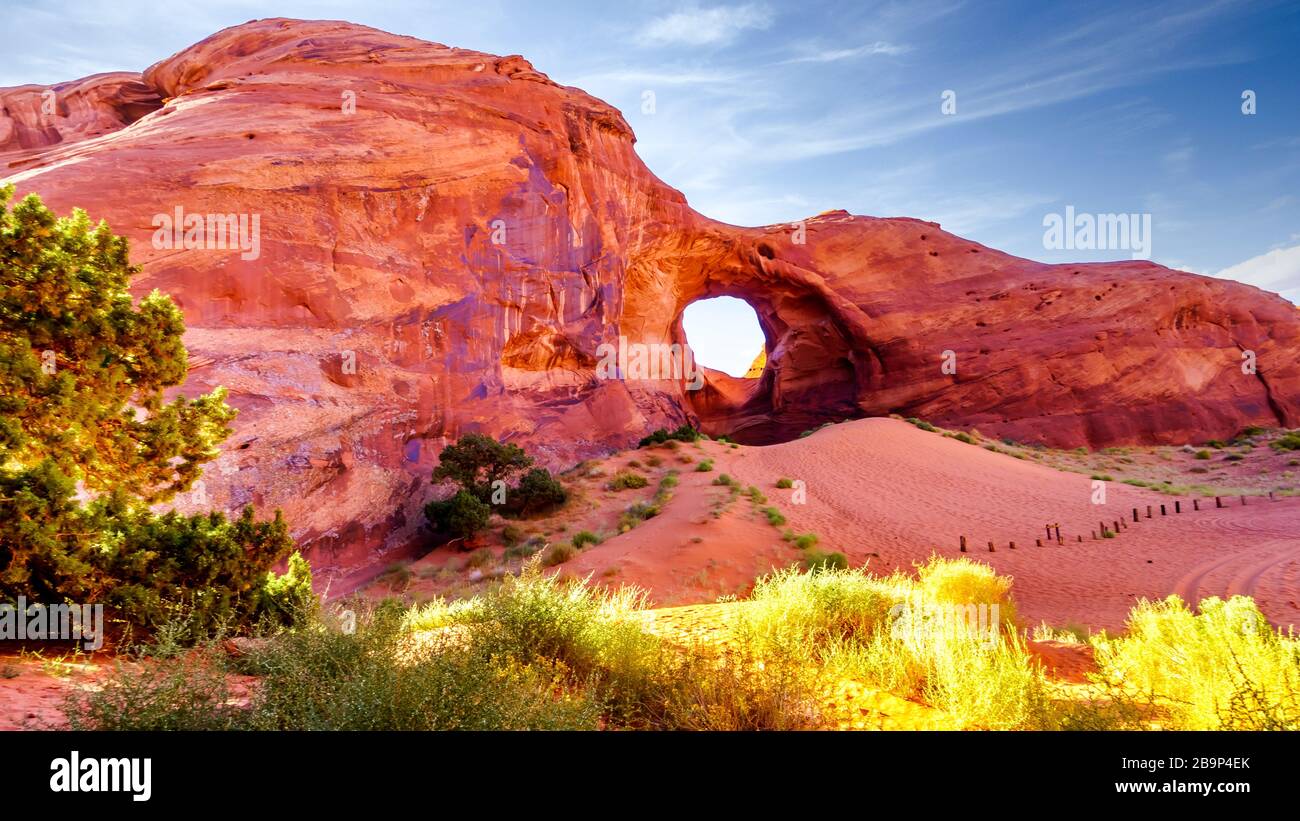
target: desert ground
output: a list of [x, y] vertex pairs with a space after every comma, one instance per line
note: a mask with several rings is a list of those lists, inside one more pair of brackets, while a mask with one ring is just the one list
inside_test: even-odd
[[[746, 594], [755, 577], [803, 558], [784, 532], [817, 534], [817, 549], [842, 552], [853, 567], [864, 565], [881, 574], [908, 569], [934, 554], [956, 558], [964, 535], [969, 556], [1015, 578], [1015, 595], [1022, 617], [1030, 621], [1118, 631], [1134, 601], [1178, 594], [1190, 602], [1213, 595], [1251, 595], [1274, 624], [1293, 627], [1300, 616], [1300, 498], [1292, 497], [1293, 455], [1261, 445], [1213, 449], [1209, 460], [1180, 448], [1126, 448], [1094, 453], [1038, 449], [977, 440], [974, 445], [888, 417], [833, 424], [790, 442], [769, 446], [735, 446], [717, 441], [633, 450], [585, 463], [565, 476], [578, 498], [555, 516], [518, 523], [523, 537], [559, 543], [584, 530], [608, 536], [556, 570], [603, 585], [637, 585], [659, 606], [698, 604]], [[463, 594], [505, 571], [507, 547], [489, 540], [477, 555], [458, 546], [434, 550], [402, 571], [396, 567], [364, 589], [370, 596], [398, 593], [416, 601], [429, 595]], [[658, 480], [676, 470], [679, 482], [661, 513], [618, 535], [618, 521], [625, 507], [653, 496]], [[648, 477], [646, 489], [607, 490], [611, 476], [628, 470]], [[768, 498], [762, 505], [714, 480], [724, 473]], [[795, 503], [796, 489], [775, 487], [781, 477], [804, 483], [804, 503]], [[788, 521], [771, 526], [761, 508], [775, 506]], [[1094, 504], [1093, 476], [1104, 477], [1105, 502]], [[1099, 538], [1100, 525], [1112, 531], [1116, 520], [1124, 520], [1116, 538]], [[1059, 525], [1063, 545], [1046, 538], [1048, 524]], [[1168, 493], [1124, 483], [1123, 478], [1173, 489]], [[1216, 466], [1213, 475], [1190, 472], [1207, 465]], [[713, 470], [697, 470], [708, 459]], [[1242, 460], [1224, 460], [1241, 451]]]
[[[1300, 499], [1294, 494], [1292, 452], [1267, 446], [1274, 436], [1263, 432], [1214, 448], [1123, 448], [1094, 453], [1033, 448], [886, 417], [829, 424], [783, 445], [749, 446], [711, 439], [651, 445], [580, 463], [563, 476], [571, 501], [545, 518], [496, 522], [490, 532], [471, 543], [441, 544], [413, 561], [384, 564], [363, 583], [326, 585], [334, 600], [398, 598], [413, 605], [439, 598], [464, 598], [490, 588], [537, 553], [552, 573], [605, 588], [635, 587], [647, 593], [651, 628], [680, 641], [726, 642], [729, 623], [759, 576], [833, 552], [880, 575], [909, 571], [934, 555], [957, 559], [964, 536], [969, 557], [1015, 579], [1012, 594], [1025, 635], [1042, 626], [1077, 633], [1123, 633], [1130, 608], [1141, 599], [1251, 596], [1273, 624], [1286, 630], [1300, 621]], [[47, 653], [0, 658], [0, 729], [60, 722], [59, 704], [70, 692], [96, 685], [116, 662], [108, 655], [58, 657]], [[948, 720], [928, 706], [848, 681], [827, 695], [845, 728], [944, 728]], [[1081, 687], [1092, 667], [1089, 647], [1048, 640], [1028, 645], [1060, 687]], [[583, 532], [595, 536], [564, 561], [547, 560], [553, 545], [570, 544]], [[619, 475], [643, 475], [645, 486], [611, 489]], [[655, 504], [657, 512], [645, 519], [627, 515], [638, 504]]]

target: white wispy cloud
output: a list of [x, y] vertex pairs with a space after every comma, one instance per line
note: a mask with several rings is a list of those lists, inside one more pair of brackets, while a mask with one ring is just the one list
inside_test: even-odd
[[1251, 148], [1255, 150], [1269, 150], [1281, 148], [1300, 148], [1300, 136], [1282, 137], [1268, 140], [1252, 145]]
[[1293, 302], [1300, 302], [1300, 244], [1269, 251], [1218, 271], [1212, 276], [1240, 281], [1268, 290], [1277, 292]]
[[797, 192], [772, 194], [770, 186], [723, 186], [708, 190], [697, 199], [696, 207], [714, 219], [734, 225], [744, 226], [771, 225], [794, 221], [827, 208], [815, 206], [811, 200]]
[[[1191, 58], [1153, 60], [1145, 28], [1126, 16], [1111, 15], [1092, 20], [1050, 42], [1007, 53], [973, 83], [959, 74], [947, 82], [957, 93], [957, 117], [938, 117], [938, 89], [932, 97], [910, 94], [845, 111], [833, 111], [818, 120], [771, 124], [758, 142], [772, 146], [771, 157], [806, 159], [883, 146], [936, 129], [999, 117], [1089, 97], [1110, 90], [1134, 85], [1161, 74], [1239, 62], [1240, 56], [1207, 53]], [[1144, 23], [1162, 30], [1164, 36], [1157, 49], [1172, 55], [1180, 42], [1202, 31], [1206, 16], [1226, 9], [1217, 5], [1196, 15], [1161, 15], [1160, 9], [1142, 16]], [[1171, 161], [1190, 161], [1190, 155], [1173, 154]], [[782, 138], [782, 131], [788, 132], [788, 140]]]
[[1176, 175], [1186, 174], [1190, 169], [1192, 160], [1195, 155], [1195, 148], [1189, 145], [1185, 145], [1167, 152], [1162, 158], [1162, 162], [1169, 173]]
[[578, 77], [573, 83], [582, 89], [603, 88], [608, 86], [646, 88], [653, 88], [657, 86], [687, 86], [728, 85], [738, 83], [744, 76], [739, 73], [705, 69], [664, 67], [653, 69], [618, 69], [586, 74]]
[[910, 46], [895, 44], [882, 41], [872, 43], [853, 48], [823, 49], [785, 60], [782, 64], [813, 63], [827, 63], [853, 59], [860, 57], [877, 55], [894, 56], [903, 54], [912, 50]]
[[767, 7], [754, 4], [745, 4], [737, 6], [720, 6], [708, 8], [688, 8], [653, 20], [640, 30], [638, 38], [642, 43], [652, 45], [692, 45], [696, 46], [729, 43], [745, 30], [762, 30], [770, 27], [774, 16]]

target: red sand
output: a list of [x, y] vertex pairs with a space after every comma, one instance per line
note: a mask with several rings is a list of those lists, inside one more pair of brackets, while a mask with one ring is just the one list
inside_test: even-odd
[[[716, 460], [713, 473], [684, 473], [676, 495], [663, 514], [565, 564], [566, 573], [592, 574], [595, 581], [633, 583], [648, 588], [659, 605], [709, 601], [722, 593], [741, 593], [756, 573], [797, 560], [800, 555], [740, 497], [719, 520], [707, 515], [712, 501], [726, 492], [708, 483], [723, 471], [760, 489], [788, 518], [787, 528], [819, 534], [821, 548], [844, 552], [854, 566], [866, 563], [879, 573], [908, 568], [934, 553], [956, 558], [960, 535], [968, 536], [968, 556], [1015, 578], [1014, 594], [1024, 621], [1120, 630], [1134, 601], [1177, 593], [1189, 599], [1237, 593], [1254, 596], [1265, 614], [1278, 626], [1300, 625], [1300, 498], [1225, 499], [1226, 509], [1215, 509], [1212, 497], [1192, 512], [1192, 500], [1107, 481], [1105, 505], [1092, 504], [1092, 480], [1086, 475], [1059, 471], [918, 429], [897, 419], [875, 418], [839, 424], [782, 445], [733, 449], [710, 442], [705, 449]], [[806, 483], [807, 504], [791, 504], [791, 491], [774, 488], [780, 476]], [[1092, 531], [1123, 517], [1131, 526], [1114, 539], [1092, 541]], [[1059, 523], [1066, 545], [1034, 546], [1048, 522]], [[1137, 506], [1143, 518], [1134, 525], [1130, 511]], [[1144, 518], [1147, 504], [1154, 506], [1154, 519]], [[1183, 513], [1173, 515], [1175, 500], [1182, 501]]]
[[[1121, 630], [1132, 603], [1176, 593], [1188, 599], [1231, 594], [1252, 595], [1276, 626], [1300, 625], [1300, 498], [1225, 499], [1226, 509], [1215, 509], [1212, 497], [1194, 512], [1190, 500], [1108, 481], [1105, 505], [1093, 505], [1090, 477], [991, 452], [893, 419], [875, 418], [829, 426], [806, 438], [772, 446], [731, 448], [715, 441], [683, 446], [666, 462], [681, 471], [679, 485], [661, 513], [627, 533], [588, 548], [557, 571], [605, 584], [634, 584], [647, 589], [655, 606], [711, 602], [724, 595], [744, 596], [757, 575], [799, 560], [801, 552], [779, 538], [783, 529], [819, 534], [821, 549], [843, 551], [854, 566], [866, 564], [879, 574], [910, 567], [933, 554], [957, 558], [960, 535], [968, 536], [969, 556], [1015, 578], [1013, 592], [1023, 621]], [[0, 664], [19, 676], [0, 679], [0, 730], [60, 720], [57, 705], [70, 691], [95, 684], [103, 665], [76, 665], [69, 677], [51, 676], [37, 660], [0, 657]], [[1032, 645], [1058, 678], [1077, 682], [1092, 665], [1085, 646], [1057, 646], [1049, 642]], [[723, 472], [760, 489], [789, 519], [783, 527], [771, 527], [745, 496], [737, 496], [714, 516], [731, 489], [711, 484]], [[863, 695], [846, 694], [845, 704], [890, 726], [906, 718], [905, 704], [868, 704]], [[688, 633], [713, 628], [698, 607], [655, 614], [664, 625]], [[590, 516], [617, 514], [606, 508], [642, 498], [611, 493], [611, 500], [593, 496]], [[1091, 530], [1125, 517], [1131, 525], [1115, 539], [1092, 541]], [[1034, 546], [1048, 521], [1060, 523], [1066, 545]], [[780, 476], [805, 483], [807, 504], [792, 503], [793, 490], [774, 487]], [[681, 454], [714, 459], [714, 471], [700, 472], [675, 460]], [[1132, 524], [1131, 509], [1141, 509], [1142, 520]], [[1183, 513], [1173, 515], [1174, 501], [1183, 501]], [[1156, 509], [1153, 519], [1144, 518], [1148, 503]]]
[[59, 728], [66, 722], [61, 707], [65, 699], [81, 689], [94, 686], [106, 668], [102, 658], [73, 662], [50, 661], [45, 663], [39, 659], [6, 654], [0, 656], [0, 721], [0, 731], [28, 729]]

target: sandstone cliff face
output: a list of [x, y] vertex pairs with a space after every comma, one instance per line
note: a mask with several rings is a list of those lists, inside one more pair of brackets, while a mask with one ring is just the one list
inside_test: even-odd
[[[242, 415], [191, 506], [281, 506], [318, 567], [347, 567], [409, 539], [421, 523], [429, 472], [446, 440], [475, 429], [521, 442], [553, 467], [688, 420], [749, 443], [782, 440], [830, 419], [895, 412], [1023, 440], [1067, 446], [1222, 439], [1248, 423], [1300, 425], [1300, 320], [1290, 303], [1251, 287], [1177, 272], [1149, 263], [1046, 265], [1016, 258], [945, 233], [932, 223], [827, 213], [794, 227], [738, 228], [701, 217], [637, 159], [632, 131], [617, 110], [579, 90], [557, 85], [524, 60], [447, 47], [344, 23], [262, 20], [227, 29], [137, 75], [103, 75], [54, 87], [55, 114], [42, 110], [43, 86], [0, 90], [0, 175], [62, 212], [78, 205], [132, 239], [140, 293], [159, 287], [186, 311], [192, 368], [186, 392], [225, 384]], [[683, 379], [611, 380], [597, 377], [601, 343], [681, 343], [681, 311], [695, 298], [741, 296], [754, 304], [768, 340], [766, 370], [756, 381], [709, 372], [703, 390], [686, 392]], [[202, 243], [154, 242], [161, 215], [175, 216], [203, 218]], [[257, 228], [256, 243], [214, 249], [212, 215]], [[1255, 351], [1258, 373], [1243, 374], [1241, 351]], [[944, 350], [956, 354], [956, 374], [940, 371]]]
[[0, 155], [55, 145], [65, 145], [121, 129], [160, 107], [162, 103], [157, 90], [143, 82], [139, 74], [116, 72], [96, 75], [52, 86], [29, 85], [0, 89]]

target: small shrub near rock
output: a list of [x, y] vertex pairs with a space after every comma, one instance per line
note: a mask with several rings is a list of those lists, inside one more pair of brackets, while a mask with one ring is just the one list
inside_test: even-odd
[[689, 425], [683, 425], [670, 432], [661, 428], [656, 430], [639, 441], [638, 447], [642, 448], [652, 445], [667, 445], [671, 447], [676, 447], [676, 442], [695, 442], [701, 437], [700, 433]]
[[625, 471], [618, 474], [608, 483], [607, 488], [614, 491], [619, 491], [627, 489], [638, 489], [648, 486], [648, 480], [643, 476], [629, 471]]
[[661, 510], [660, 505], [652, 502], [640, 502], [631, 506], [621, 515], [618, 528], [619, 533], [624, 533], [634, 528], [643, 521], [659, 514]]
[[840, 552], [828, 552], [814, 549], [806, 551], [804, 561], [804, 568], [810, 571], [817, 570], [848, 570], [848, 564], [846, 556]]
[[534, 536], [525, 542], [508, 547], [503, 554], [503, 558], [507, 560], [525, 559], [535, 554], [544, 545], [541, 537]]
[[572, 559], [578, 555], [578, 549], [568, 542], [562, 542], [552, 545], [543, 555], [542, 560], [542, 564], [548, 567], [553, 567], [564, 563]]
[[523, 540], [525, 536], [524, 531], [518, 525], [512, 524], [507, 524], [501, 532], [503, 542], [508, 546], [512, 546]]
[[1270, 443], [1270, 447], [1278, 451], [1291, 451], [1300, 450], [1300, 430], [1288, 432]]
[[265, 619], [278, 626], [293, 626], [310, 622], [318, 612], [320, 601], [313, 590], [311, 567], [299, 552], [295, 551], [289, 558], [286, 572], [281, 575], [269, 572], [259, 595], [259, 609]]

